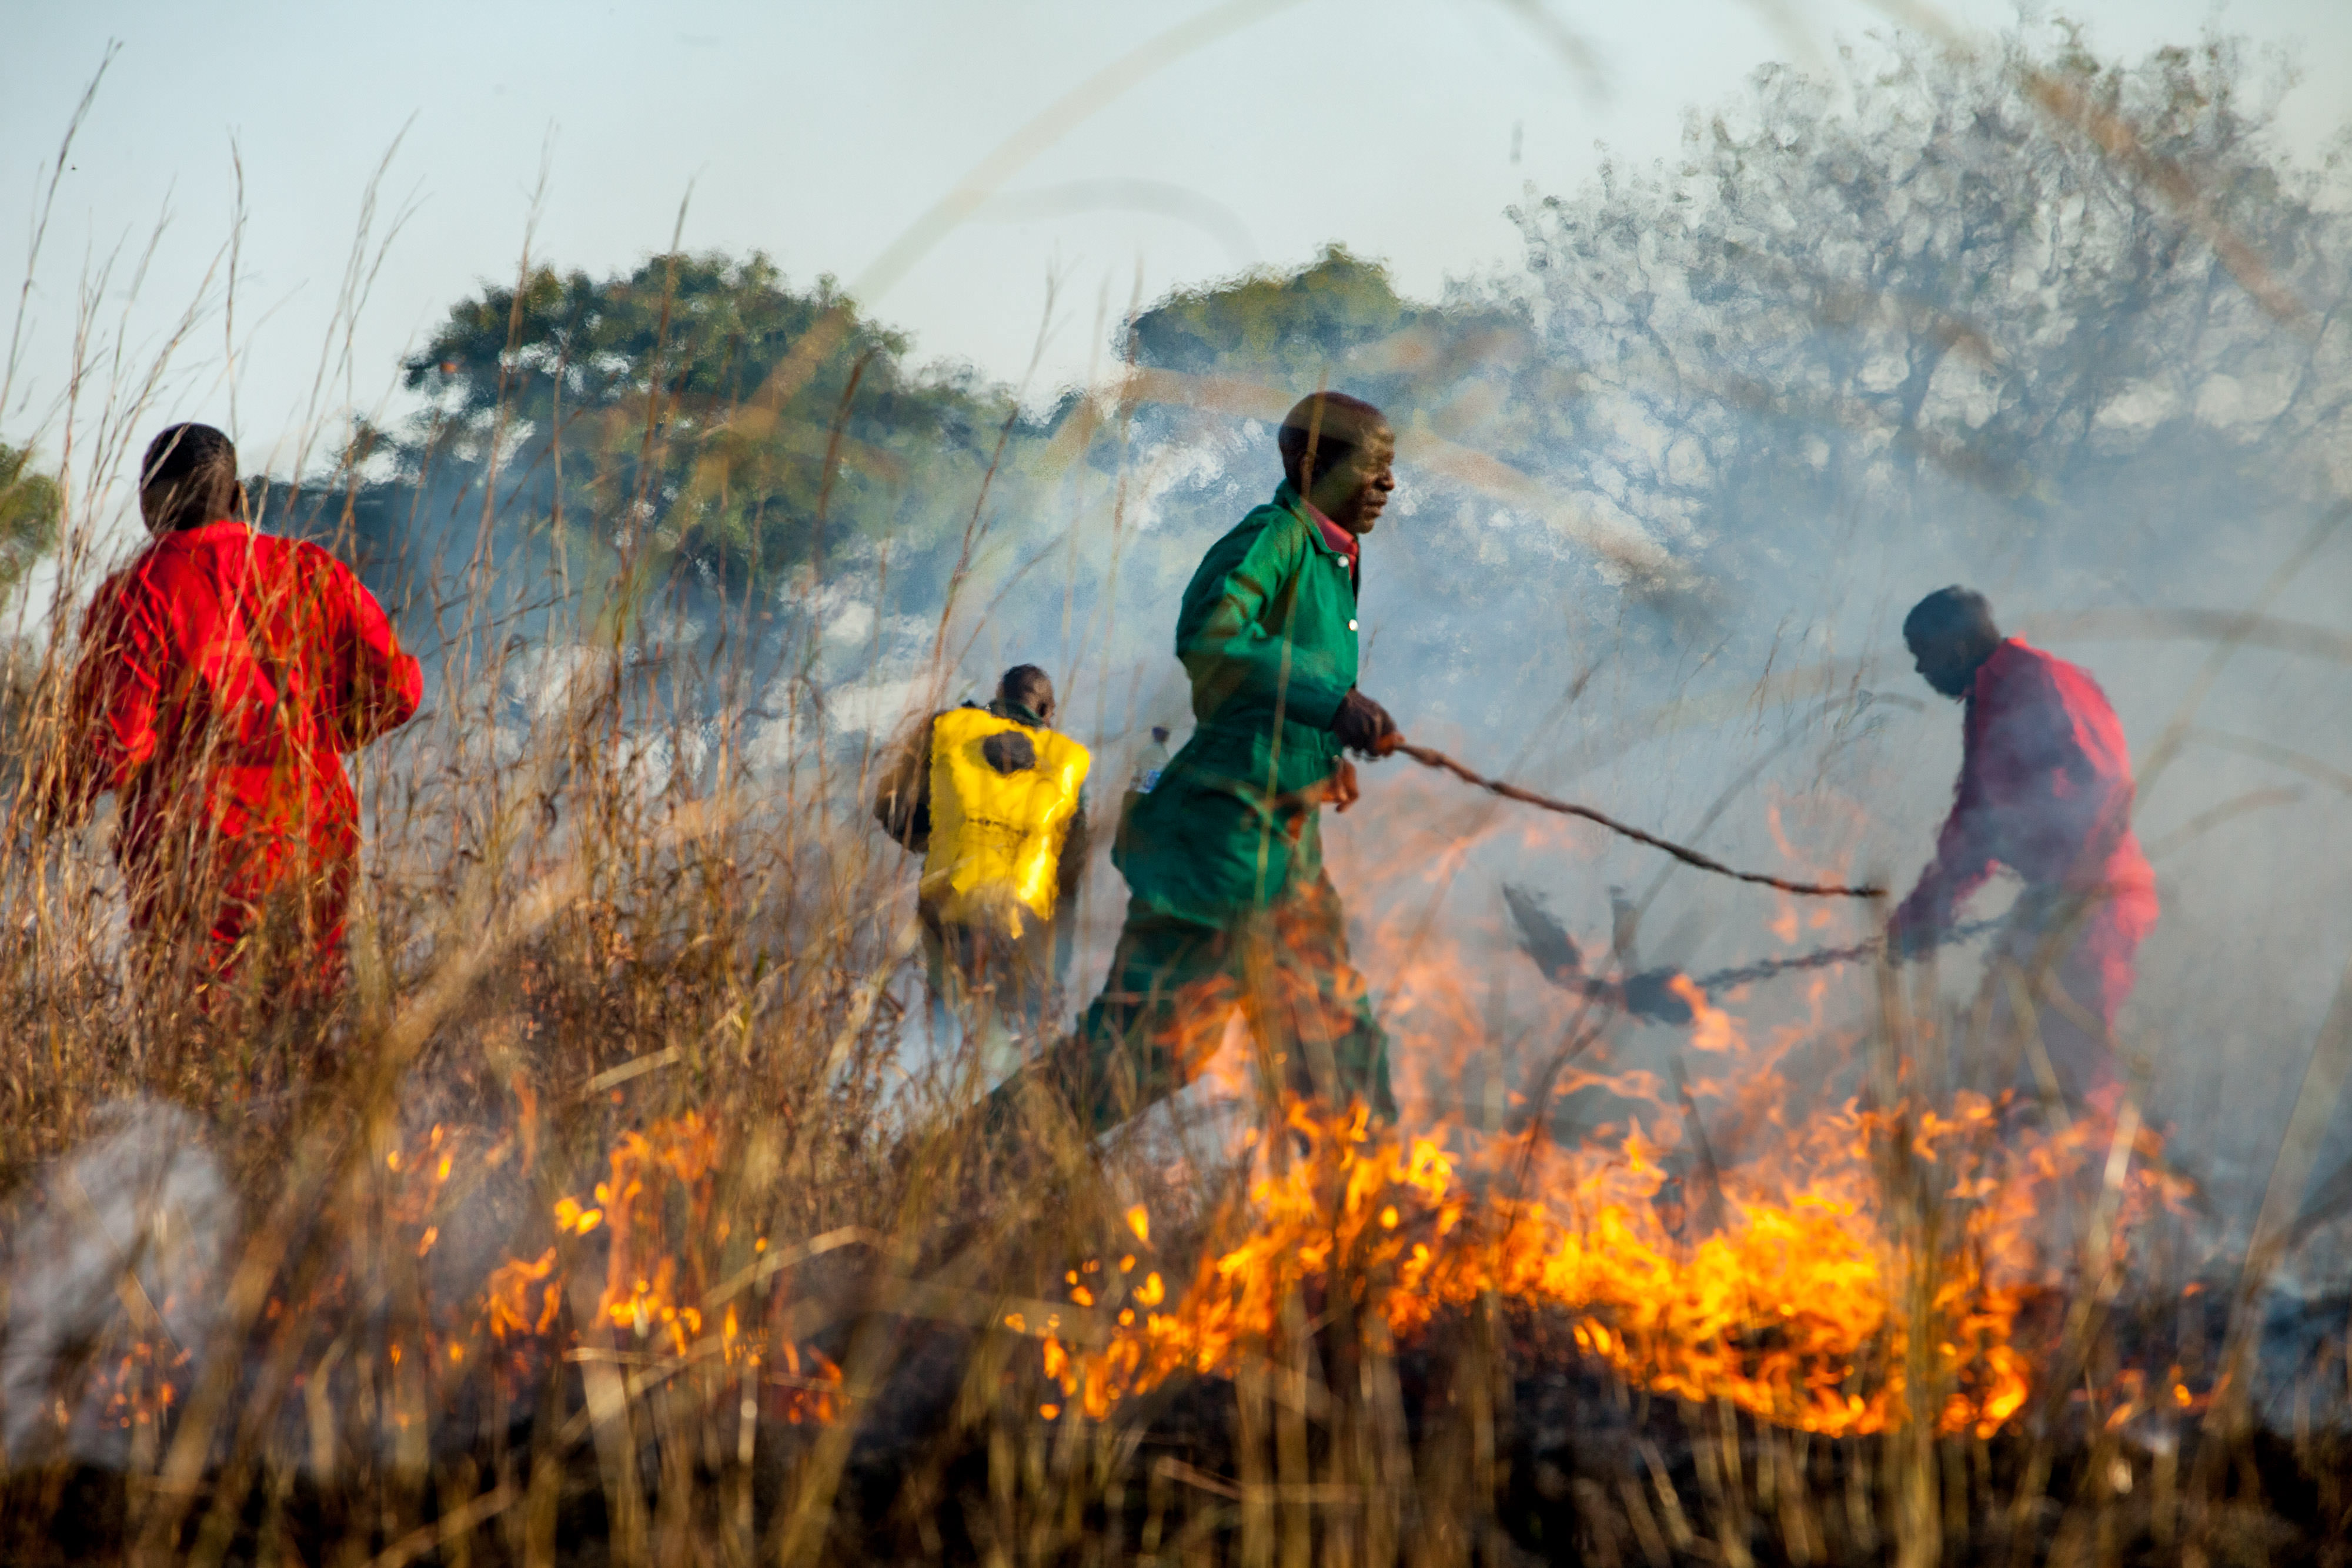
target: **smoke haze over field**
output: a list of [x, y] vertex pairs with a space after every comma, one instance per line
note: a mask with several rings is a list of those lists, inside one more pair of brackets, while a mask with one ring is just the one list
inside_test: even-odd
[[[462, 304], [407, 363], [426, 413], [382, 435], [353, 514], [362, 551], [425, 643], [465, 628], [426, 601], [487, 567], [510, 600], [498, 691], [475, 687], [509, 758], [599, 658], [583, 645], [530, 649], [565, 581], [587, 600], [658, 567], [625, 657], [740, 665], [731, 695], [673, 698], [642, 752], [649, 780], [729, 757], [779, 783], [877, 741], [925, 705], [978, 694], [1011, 662], [1046, 663], [1079, 737], [1102, 747], [1097, 800], [1114, 800], [1144, 726], [1189, 716], [1168, 643], [1174, 601], [1205, 544], [1273, 488], [1272, 423], [1299, 389], [1328, 382], [1381, 402], [1401, 429], [1402, 493], [1367, 553], [1365, 682], [1413, 733], [1534, 787], [1579, 794], [1737, 862], [1906, 883], [1927, 856], [1958, 762], [1958, 712], [1913, 676], [1895, 628], [1921, 593], [1952, 580], [1983, 588], [2005, 624], [2095, 671], [2143, 761], [2165, 750], [2140, 807], [2167, 906], [2127, 1026], [2151, 1104], [2234, 1205], [2251, 1204], [2352, 930], [2329, 872], [2351, 823], [2342, 615], [2352, 541], [2326, 532], [2341, 494], [2348, 361], [2334, 314], [2351, 252], [2338, 189], [2280, 156], [2256, 63], [2221, 44], [2108, 71], [2051, 33], [1959, 65], [1917, 45], [1843, 87], [1773, 71], [1694, 132], [1678, 169], [1534, 193], [1515, 210], [1525, 267], [1423, 299], [1353, 253], [1160, 298], [1119, 329], [1111, 349], [1129, 368], [1040, 412], [978, 377], [916, 368], [907, 340], [757, 261], [685, 256], [604, 280], [551, 275]], [[1400, 1015], [1433, 1005], [1406, 980], [1429, 942], [1465, 944], [1497, 1030], [1558, 1008], [1508, 948], [1494, 894], [1504, 874], [1548, 890], [1579, 939], [1606, 947], [1612, 886], [1639, 908], [1632, 952], [1699, 971], [1863, 935], [1862, 910], [1801, 908], [1667, 866], [1645, 851], [1516, 815], [1388, 763], [1372, 771], [1373, 800], [1331, 831]], [[1810, 1014], [1851, 1026], [1870, 1006], [1866, 975], [1767, 986], [1740, 1004], [1756, 1027]], [[2141, 153], [2194, 183], [2189, 203], [2050, 107], [2068, 84], [2145, 136]], [[1092, 985], [1120, 911], [1118, 878], [1097, 866], [1076, 988]], [[1446, 852], [1402, 875], [1384, 847], [1435, 824]], [[673, 401], [647, 424], [637, 388], [660, 352]], [[1646, 1061], [1675, 1043], [1649, 1030], [1612, 1048]], [[1965, 998], [1977, 959], [1954, 952], [1944, 982]], [[2239, 647], [2230, 616], [2252, 609], [2269, 619]], [[821, 329], [834, 346], [796, 371]]]
[[[1402, 491], [1367, 554], [1365, 683], [1412, 734], [1532, 787], [1584, 797], [1738, 863], [1907, 883], [1927, 856], [1958, 759], [1958, 714], [1912, 676], [1895, 629], [1921, 592], [1954, 580], [1983, 588], [2005, 622], [2095, 670], [2138, 752], [2179, 750], [2141, 803], [2167, 907], [2128, 1024], [2158, 1120], [2179, 1119], [2233, 1205], [2251, 1203], [2352, 930], [2335, 874], [2352, 823], [2341, 638], [2352, 538], [2314, 536], [2342, 496], [2347, 363], [2337, 312], [2350, 258], [2341, 185], [2312, 172], [2310, 121], [2281, 131], [2263, 60], [2221, 43], [2110, 68], [2053, 27], [1958, 58], [1920, 39], [1719, 93], [1665, 162], [1512, 165], [1485, 248], [1412, 250], [1385, 223], [1448, 230], [1409, 159], [1318, 184], [1311, 235], [1348, 245], [1231, 281], [1176, 288], [1073, 276], [1036, 379], [1022, 383], [1006, 298], [959, 276], [973, 336], [954, 338], [937, 280], [963, 253], [943, 247], [877, 301], [816, 280], [887, 246], [880, 231], [828, 255], [728, 248], [740, 195], [716, 178], [698, 193], [684, 254], [597, 268], [551, 217], [526, 280], [411, 300], [399, 397], [375, 400], [381, 351], [335, 340], [307, 461], [260, 439], [280, 518], [354, 542], [418, 643], [450, 653], [437, 701], [482, 716], [501, 767], [603, 669], [732, 671], [638, 709], [634, 757], [648, 787], [726, 766], [796, 790], [931, 704], [981, 692], [1011, 662], [1047, 664], [1078, 736], [1100, 747], [1097, 809], [1110, 809], [1144, 725], [1186, 719], [1169, 642], [1173, 603], [1205, 544], [1274, 486], [1271, 423], [1298, 392], [1327, 382], [1381, 402], [1400, 425]], [[1387, 763], [1332, 840], [1380, 986], [1409, 1035], [1435, 1003], [1412, 977], [1427, 951], [1459, 944], [1495, 1034], [1521, 1032], [1559, 1006], [1509, 948], [1494, 890], [1506, 873], [1542, 888], [1588, 949], [1608, 946], [1612, 886], [1641, 911], [1630, 951], [1698, 970], [1861, 935], [1862, 911], [1801, 908], [1668, 868], [1643, 850], [1524, 818]], [[1868, 1010], [1866, 977], [1851, 969], [1742, 999], [1755, 1028], [1818, 1009], [1834, 1026]], [[194, 352], [152, 406], [263, 400], [260, 340], [238, 339], [238, 371]], [[1076, 988], [1098, 976], [1122, 893], [1097, 866]], [[2254, 607], [2288, 629], [2249, 639], [2199, 691], [2234, 612]], [[426, 778], [443, 757], [421, 737], [389, 753], [393, 777]], [[1679, 1042], [1629, 1027], [1611, 1049], [1654, 1064]], [[1135, 102], [1183, 116], [1176, 68]], [[348, 410], [381, 411], [335, 465]], [[373, 234], [383, 241], [402, 200], [397, 162]], [[495, 581], [496, 614], [475, 619], [461, 591]], [[370, 288], [410, 288], [419, 271], [389, 260]], [[1972, 961], [1955, 954], [1944, 984], [1965, 996]], [[1404, 871], [1390, 846], [1442, 844]], [[413, 228], [386, 256], [433, 249]]]
[[[357, 28], [288, 10], [265, 37], [188, 32], [175, 11], [127, 41], [68, 147], [0, 407], [0, 588], [38, 555], [0, 643], [0, 1551], [135, 1531], [141, 1560], [2003, 1562], [2113, 1555], [2140, 1534], [2212, 1560], [2337, 1509], [2306, 1483], [2352, 1463], [2352, 162], [2323, 152], [2352, 18], [2282, 0], [2200, 34], [2175, 0], [2094, 9], [2096, 26], [1677, 0], [1586, 24], [1556, 0], [943, 9], [710, 5], [667, 42], [644, 17], [416, 7]], [[1398, 489], [1362, 545], [1360, 594], [1299, 590], [1422, 756], [1363, 762], [1354, 804], [1320, 816], [1330, 886], [1200, 936], [1217, 971], [1179, 989], [1155, 960], [1113, 968], [1147, 862], [1241, 868], [1256, 822], [1214, 842], [1202, 769], [1133, 814], [1154, 728], [1192, 726], [1178, 605], [1204, 555], [1279, 479], [1276, 431], [1301, 394], [1347, 392], [1387, 412]], [[2120, 717], [2162, 909], [2118, 1025], [2121, 1103], [2066, 1103], [2013, 961], [2060, 901], [2005, 873], [1971, 901], [1962, 940], [1884, 966], [1887, 920], [1936, 848], [1960, 764], [1963, 714], [1916, 670], [1900, 633], [1922, 595], [1952, 583], [1986, 594], [2003, 631], [2081, 663]], [[146, 687], [77, 643], [91, 584], [133, 544], [128, 466], [166, 417], [234, 428], [260, 525], [324, 543], [379, 596], [423, 685], [379, 622], [286, 633], [332, 653], [360, 643], [394, 675], [292, 677], [220, 589], [220, 613], [152, 725]], [[1052, 793], [1022, 850], [1023, 903], [1076, 948], [1064, 995], [1030, 1012], [1027, 973], [956, 997], [954, 903], [919, 903], [907, 815], [875, 796], [940, 708], [988, 697], [1009, 665], [1050, 674], [1058, 727], [1090, 749], [1091, 862], [1073, 900], [1041, 853], [1069, 800], [1064, 744], [1013, 733], [940, 814], [942, 846]], [[220, 779], [351, 769], [354, 857], [285, 873], [234, 951], [184, 985], [154, 883], [269, 840], [257, 811], [219, 821]], [[195, 218], [113, 249], [122, 204], [182, 158], [125, 140], [234, 43], [244, 225], [215, 256]], [[1174, 991], [1148, 1046], [1192, 1085], [1106, 1132], [1099, 1111], [1062, 1103], [1070, 1019], [1099, 990], [1109, 1010]], [[1299, 1089], [1340, 1053], [1314, 1022], [1356, 1010], [1360, 971], [1388, 1035], [1400, 1117]], [[396, 688], [399, 727], [307, 742], [296, 772], [287, 695]], [[160, 784], [202, 775], [187, 852], [147, 831]], [[336, 895], [277, 985], [284, 892]], [[347, 153], [423, 104], [388, 170], [361, 195]], [[2053, 840], [2095, 757], [2021, 809]], [[512, 180], [519, 127], [555, 138], [543, 189]], [[79, 814], [105, 705], [113, 805]], [[233, 751], [216, 667], [251, 656]], [[2293, 89], [2278, 28], [2310, 25]]]

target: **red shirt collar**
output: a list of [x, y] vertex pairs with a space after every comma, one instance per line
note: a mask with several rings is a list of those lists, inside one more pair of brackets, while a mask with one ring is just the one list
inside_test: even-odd
[[1971, 684], [1970, 695], [1999, 682], [2006, 676], [2020, 656], [2031, 656], [2035, 651], [2020, 637], [2011, 637], [2003, 640], [1980, 665]]
[[212, 537], [224, 530], [239, 533], [251, 533], [255, 531], [250, 524], [233, 517], [221, 517], [203, 524], [168, 530], [162, 534], [152, 536], [152, 542], [165, 542], [175, 539], [194, 539]]
[[1307, 515], [1318, 527], [1326, 544], [1347, 562], [1351, 570], [1358, 566], [1360, 542], [1358, 537], [1329, 518], [1302, 497], [1299, 504]]

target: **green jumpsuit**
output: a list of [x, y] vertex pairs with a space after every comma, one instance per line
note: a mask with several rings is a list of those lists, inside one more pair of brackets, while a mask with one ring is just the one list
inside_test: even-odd
[[1334, 1103], [1360, 1098], [1379, 1121], [1393, 1121], [1385, 1037], [1373, 1017], [1364, 979], [1349, 963], [1343, 911], [1322, 864], [1318, 811], [1341, 751], [1328, 727], [1358, 674], [1357, 579], [1286, 483], [1210, 549], [1182, 596], [1175, 648], [1191, 678], [1196, 728], [1151, 792], [1138, 799], [1113, 852], [1132, 896], [1106, 988], [1045, 1069], [1091, 1130], [1113, 1126], [1189, 1083], [1215, 1051], [1234, 1006], [1245, 1009], [1263, 1051], [1296, 1090]]

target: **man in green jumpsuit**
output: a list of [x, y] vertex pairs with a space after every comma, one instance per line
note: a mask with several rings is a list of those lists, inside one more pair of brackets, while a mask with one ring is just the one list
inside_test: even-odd
[[[1175, 648], [1190, 676], [1196, 728], [1151, 790], [1138, 800], [1113, 854], [1132, 895], [1106, 988], [1066, 1041], [1029, 1073], [1059, 1094], [1090, 1132], [1109, 1128], [1185, 1086], [1214, 1053], [1234, 1008], [1244, 1008], [1264, 1054], [1294, 1090], [1335, 1109], [1360, 1101], [1378, 1123], [1394, 1121], [1385, 1038], [1374, 1019], [1363, 977], [1349, 963], [1343, 911], [1322, 864], [1318, 813], [1327, 801], [1343, 810], [1355, 799], [1354, 770], [1344, 751], [1384, 757], [1401, 738], [1386, 711], [1357, 692], [1360, 539], [1371, 530], [1393, 487], [1394, 435], [1376, 407], [1341, 393], [1316, 393], [1292, 410], [1278, 436], [1286, 480], [1210, 549], [1182, 596]], [[998, 1090], [992, 1111], [1006, 1112], [1023, 1086], [1020, 1074]]]

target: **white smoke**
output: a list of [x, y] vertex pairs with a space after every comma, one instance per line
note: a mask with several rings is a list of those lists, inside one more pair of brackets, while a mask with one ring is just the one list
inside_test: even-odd
[[91, 1136], [22, 1193], [0, 1221], [0, 1294], [5, 1294], [5, 1337], [0, 1337], [0, 1442], [10, 1463], [62, 1456], [119, 1469], [153, 1431], [152, 1395], [166, 1380], [184, 1393], [194, 1378], [212, 1326], [227, 1246], [237, 1227], [236, 1204], [194, 1116], [173, 1105], [135, 1099], [104, 1106], [91, 1118]]

